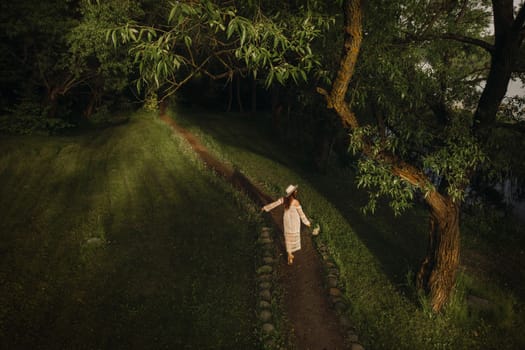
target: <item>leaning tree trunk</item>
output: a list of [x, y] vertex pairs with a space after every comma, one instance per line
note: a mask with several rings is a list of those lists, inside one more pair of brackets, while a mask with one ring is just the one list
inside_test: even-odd
[[431, 307], [434, 312], [439, 312], [448, 300], [452, 293], [455, 283], [457, 270], [459, 266], [460, 246], [459, 212], [460, 210], [459, 205], [455, 203], [448, 197], [444, 197], [436, 192], [434, 192], [427, 196], [427, 202], [430, 208], [430, 228], [427, 254], [423, 262], [418, 275], [417, 283], [419, 288], [425, 291], [430, 298]]
[[[449, 197], [444, 197], [435, 190], [425, 196], [431, 212], [431, 224], [428, 249], [427, 255], [418, 274], [418, 285], [430, 295], [432, 308], [436, 313], [442, 308], [449, 298], [454, 286], [459, 262], [459, 205], [453, 202]], [[362, 40], [362, 15], [361, 0], [345, 0], [344, 4], [345, 26], [345, 38], [340, 65], [330, 93], [321, 88], [316, 89], [326, 98], [328, 107], [334, 109], [345, 127], [354, 130], [358, 129], [360, 124], [345, 98], [356, 64]], [[363, 153], [391, 165], [392, 173], [419, 188], [426, 188], [430, 181], [423, 171], [403, 161], [394, 155], [387, 152], [378, 155], [373, 152], [373, 146], [368, 140], [363, 139]]]

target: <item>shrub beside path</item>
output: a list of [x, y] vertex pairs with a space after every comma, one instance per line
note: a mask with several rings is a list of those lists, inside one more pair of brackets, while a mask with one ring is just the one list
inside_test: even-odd
[[[283, 293], [285, 313], [289, 323], [287, 331], [291, 332], [291, 339], [297, 349], [304, 350], [310, 349], [314, 350], [323, 349], [329, 350], [350, 348], [355, 349], [363, 349], [358, 343], [345, 344], [345, 339], [343, 328], [349, 328], [341, 325], [341, 319], [330, 305], [335, 306], [336, 296], [330, 295], [334, 289], [325, 288], [323, 269], [326, 269], [325, 257], [321, 259], [314, 246], [309, 232], [302, 231], [302, 249], [295, 254], [296, 258], [293, 265], [287, 266], [285, 254], [281, 254], [277, 264], [280, 272], [278, 282]], [[181, 127], [161, 109], [160, 119], [170, 126], [173, 130], [183, 136], [207, 166], [245, 193], [260, 206], [274, 200], [253, 184], [242, 174], [228, 165], [221, 162], [211, 155], [203, 144], [193, 135], [185, 129]], [[282, 237], [282, 209], [271, 211], [271, 217], [280, 239], [275, 239], [280, 251], [284, 253], [284, 243]]]

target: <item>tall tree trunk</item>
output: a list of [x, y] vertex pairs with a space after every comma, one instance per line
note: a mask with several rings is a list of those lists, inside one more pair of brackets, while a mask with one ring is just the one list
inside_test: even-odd
[[497, 111], [506, 93], [511, 76], [511, 70], [505, 61], [507, 59], [494, 57], [491, 66], [485, 88], [482, 93], [476, 112], [476, 119], [480, 125], [478, 126], [488, 126], [494, 122]]
[[244, 113], [241, 94], [241, 77], [239, 76], [237, 76], [236, 83], [236, 94], [239, 110], [240, 113]]
[[233, 97], [233, 77], [232, 80], [229, 81], [228, 86], [228, 102], [226, 111], [229, 112], [231, 112]]
[[419, 271], [417, 281], [418, 288], [423, 290], [429, 295], [432, 309], [435, 312], [439, 312], [448, 300], [453, 291], [459, 264], [460, 251], [459, 206], [448, 197], [444, 197], [437, 192], [433, 192], [427, 196], [427, 202], [430, 208], [430, 228], [427, 252]]
[[525, 36], [523, 31], [523, 27], [525, 20], [525, 5], [521, 5], [521, 8], [514, 19], [513, 1], [509, 0], [504, 1], [493, 1], [493, 5], [495, 38], [494, 46], [491, 51], [491, 62], [489, 74], [475, 113], [476, 127], [481, 129], [483, 134], [487, 132], [496, 120], [496, 114], [502, 101], [505, 96], [512, 73], [515, 69], [520, 53], [520, 48], [523, 42]]
[[256, 113], [257, 109], [257, 80], [254, 78], [252, 78], [251, 100], [251, 109], [252, 113]]

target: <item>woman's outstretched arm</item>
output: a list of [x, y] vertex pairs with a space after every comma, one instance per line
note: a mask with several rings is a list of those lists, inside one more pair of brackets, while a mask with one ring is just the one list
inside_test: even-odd
[[283, 204], [283, 198], [279, 198], [279, 199], [273, 202], [262, 207], [262, 210], [267, 212], [282, 204]]

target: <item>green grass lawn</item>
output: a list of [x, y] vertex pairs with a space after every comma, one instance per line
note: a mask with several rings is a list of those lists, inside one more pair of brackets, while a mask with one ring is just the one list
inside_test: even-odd
[[254, 307], [254, 260], [257, 225], [248, 203], [202, 166], [188, 150], [188, 146], [150, 114], [134, 115], [129, 124], [70, 137], [3, 137], [0, 144], [0, 349], [200, 349], [213, 348], [250, 349], [256, 346]]
[[[462, 271], [459, 275], [457, 289], [453, 301], [443, 314], [437, 316], [421, 305], [412, 282], [420, 261], [425, 252], [428, 223], [426, 210], [416, 208], [396, 218], [386, 206], [380, 207], [374, 215], [363, 216], [360, 210], [366, 202], [367, 194], [356, 189], [353, 171], [332, 168], [326, 176], [315, 173], [297, 146], [283, 144], [275, 140], [269, 127], [269, 118], [265, 116], [242, 116], [234, 114], [221, 114], [177, 108], [171, 113], [177, 121], [197, 135], [216, 155], [239, 169], [268, 192], [277, 198], [289, 183], [299, 183], [301, 201], [307, 215], [322, 226], [322, 234], [318, 237], [328, 245], [341, 270], [341, 278], [346, 287], [345, 294], [350, 301], [349, 317], [356, 323], [362, 344], [371, 349], [515, 349], [525, 347], [525, 338], [521, 330], [525, 324], [523, 300], [516, 300], [506, 287], [489, 280], [482, 282]], [[487, 296], [492, 296], [490, 310], [478, 310], [467, 307], [466, 295], [473, 290], [485, 291]]]

